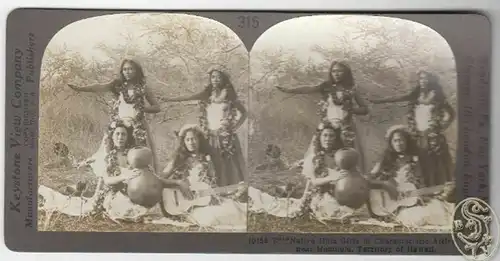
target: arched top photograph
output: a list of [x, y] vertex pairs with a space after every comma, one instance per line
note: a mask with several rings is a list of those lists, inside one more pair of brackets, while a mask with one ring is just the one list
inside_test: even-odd
[[[274, 222], [251, 211], [248, 231], [279, 232], [301, 227], [301, 232], [408, 232], [448, 231], [449, 225], [447, 212], [452, 205], [453, 197], [430, 197], [431, 201], [421, 204], [410, 198], [406, 204], [396, 200], [397, 188], [407, 187], [416, 193], [423, 189], [428, 193], [454, 187], [457, 140], [457, 73], [453, 51], [445, 38], [428, 26], [406, 19], [384, 16], [354, 15], [311, 15], [289, 19], [272, 26], [258, 38], [250, 52], [251, 120], [251, 134], [249, 138], [249, 158], [250, 184], [260, 193], [274, 195], [292, 195], [296, 200], [294, 207], [284, 204], [283, 208], [273, 207]], [[319, 224], [326, 220], [342, 220], [352, 215], [359, 225], [326, 227]], [[291, 227], [283, 220], [284, 214], [291, 217], [312, 214], [315, 221], [298, 220]], [[280, 199], [270, 199], [263, 205], [279, 206]], [[385, 225], [396, 227], [402, 225], [408, 229], [386, 229]], [[387, 180], [393, 180], [397, 186], [387, 186]], [[314, 188], [307, 197], [308, 184]]]
[[[39, 161], [41, 165], [39, 179], [39, 194], [44, 201], [38, 215], [44, 225], [39, 228], [45, 231], [122, 231], [139, 232], [246, 231], [246, 203], [237, 200], [241, 182], [245, 181], [247, 100], [248, 94], [248, 52], [239, 37], [223, 23], [200, 16], [176, 13], [124, 13], [88, 18], [69, 24], [54, 35], [44, 52], [41, 66], [40, 87], [40, 118]], [[58, 223], [49, 222], [52, 211], [61, 213]], [[212, 186], [220, 189], [212, 191]]]

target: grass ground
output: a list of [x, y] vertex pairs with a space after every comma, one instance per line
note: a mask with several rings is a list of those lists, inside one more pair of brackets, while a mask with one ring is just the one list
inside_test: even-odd
[[[193, 227], [188, 228], [169, 225], [145, 224], [126, 222], [117, 223], [101, 215], [93, 216], [87, 216], [82, 218], [69, 216], [59, 213], [53, 213], [46, 224], [47, 214], [44, 210], [38, 210], [38, 230], [45, 231], [69, 231], [102, 232], [106, 231], [121, 232], [182, 232], [199, 231], [199, 228]], [[85, 180], [90, 183], [89, 190], [83, 195], [87, 197], [93, 195], [96, 178], [87, 171], [68, 169], [58, 169], [49, 171], [45, 170], [41, 171], [39, 179], [40, 184], [50, 187], [64, 194], [65, 187], [74, 185], [79, 181]]]
[[58, 213], [54, 213], [51, 217], [47, 227], [44, 230], [44, 222], [46, 219], [46, 213], [43, 211], [38, 211], [38, 225], [39, 231], [51, 231], [96, 232], [193, 232], [200, 231], [200, 228], [194, 227], [178, 227], [170, 225], [145, 224], [141, 223], [133, 223], [123, 222], [119, 224], [108, 219], [100, 215], [98, 216], [90, 216], [81, 218], [73, 217]]
[[403, 228], [388, 228], [384, 227], [354, 224], [343, 224], [339, 222], [329, 222], [325, 224], [313, 219], [311, 219], [304, 217], [293, 219], [285, 218], [281, 218], [264, 214], [249, 214], [248, 223], [248, 230], [254, 232], [280, 232], [303, 233], [393, 233], [404, 232]]
[[302, 217], [293, 219], [285, 218], [281, 218], [264, 214], [257, 214], [249, 213], [248, 218], [248, 231], [253, 232], [267, 232], [290, 233], [364, 233], [368, 234], [381, 233], [439, 233], [440, 231], [428, 229], [430, 230], [423, 229], [419, 230], [407, 228], [402, 226], [396, 227], [386, 227], [370, 225], [342, 223], [337, 221], [333, 222], [322, 223], [316, 220], [306, 217]]
[[[385, 227], [364, 225], [335, 222], [323, 223], [306, 217], [302, 217], [293, 219], [276, 217], [272, 215], [248, 213], [248, 232], [284, 232], [307, 233], [412, 233], [416, 232], [403, 227], [389, 228]], [[208, 231], [198, 227], [180, 227], [169, 225], [135, 223], [127, 222], [117, 223], [101, 215], [78, 218], [58, 213], [53, 213], [48, 223], [46, 223], [47, 214], [42, 210], [38, 210], [38, 227], [40, 231], [60, 231], [105, 232], [111, 231], [116, 232], [196, 232], [201, 231], [206, 232]], [[91, 196], [93, 192], [92, 184], [95, 184], [95, 179], [92, 174], [87, 171], [68, 169], [64, 170], [60, 169], [49, 171], [45, 170], [41, 171], [39, 180], [41, 184], [51, 187], [61, 192], [68, 186], [73, 185], [82, 180], [89, 182], [91, 184], [89, 190], [85, 196]], [[274, 193], [273, 188], [284, 185], [291, 182], [297, 189], [294, 196], [296, 197], [303, 193], [303, 184], [299, 174], [294, 172], [281, 172], [279, 173], [273, 173], [272, 177], [269, 173], [261, 173], [258, 175], [252, 175], [250, 181], [253, 186], [258, 188], [271, 194]]]

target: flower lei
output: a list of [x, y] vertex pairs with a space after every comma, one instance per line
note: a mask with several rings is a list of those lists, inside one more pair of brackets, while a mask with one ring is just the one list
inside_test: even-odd
[[[194, 160], [194, 162], [198, 161], [201, 165], [202, 167], [199, 172], [198, 175], [200, 177], [200, 181], [208, 184], [212, 184], [213, 180], [212, 181], [213, 178], [208, 175], [209, 173], [210, 156], [206, 155], [207, 156], [197, 155], [196, 158], [190, 157], [189, 156], [188, 161], [191, 160], [191, 164]], [[190, 168], [190, 163], [186, 162], [180, 166], [176, 167], [173, 178], [176, 179], [184, 179], [187, 170], [188, 172]]]
[[[313, 158], [314, 174], [316, 178], [323, 178], [327, 176], [328, 176], [328, 167], [326, 163], [326, 159], [325, 159], [328, 153], [323, 149], [319, 143], [319, 138], [321, 134], [325, 127], [322, 123], [318, 127], [317, 132], [315, 136], [316, 137], [313, 145], [314, 147], [314, 154], [315, 154]], [[316, 187], [311, 190], [314, 192], [318, 192], [322, 193], [324, 192], [328, 192], [329, 190], [328, 186], [324, 186], [320, 187]]]
[[[393, 178], [405, 167], [400, 166], [409, 166], [405, 173], [401, 173], [406, 176], [405, 177], [407, 181], [419, 187], [421, 186], [421, 180], [420, 173], [416, 172], [417, 168], [418, 158], [419, 157], [415, 156], [409, 158], [405, 156], [403, 159], [397, 158], [395, 162], [388, 168], [382, 171], [376, 178], [383, 180], [388, 180]], [[400, 161], [401, 164], [397, 164], [396, 161]]]
[[[327, 120], [327, 112], [329, 104], [328, 99], [332, 98], [333, 103], [336, 105], [342, 105], [343, 110], [348, 111], [348, 116], [340, 122], [341, 133], [341, 137], [346, 147], [354, 148], [356, 135], [354, 131], [352, 116], [353, 103], [352, 102], [353, 91], [344, 89], [343, 88], [339, 89], [335, 84], [332, 89], [325, 95], [324, 95], [323, 99], [318, 102], [319, 108], [318, 114], [322, 120]], [[337, 96], [337, 92], [341, 93], [340, 97]]]
[[[121, 171], [118, 162], [118, 158], [117, 156], [118, 152], [116, 149], [112, 149], [106, 156], [105, 158], [106, 166], [107, 166], [106, 171], [107, 172], [109, 176], [111, 176], [115, 177], [120, 175]], [[95, 203], [95, 207], [94, 208], [96, 212], [100, 212], [104, 211], [104, 208], [103, 203], [106, 196], [110, 191], [114, 191], [121, 190], [114, 187], [113, 187], [105, 185], [102, 189], [98, 192], [99, 194]], [[124, 153], [126, 154], [129, 150], [127, 148]]]
[[[428, 152], [430, 154], [436, 155], [437, 156], [441, 154], [442, 153], [446, 143], [444, 136], [441, 134], [432, 133], [428, 134], [428, 141], [427, 139], [429, 149]], [[430, 142], [433, 141], [435, 142]]]
[[[145, 86], [142, 84], [134, 84], [132, 91], [133, 91], [133, 95], [129, 95], [128, 89], [126, 83], [117, 88], [118, 92], [123, 95], [124, 101], [129, 104], [133, 104], [134, 109], [138, 112], [137, 118], [133, 119], [132, 125], [133, 129], [133, 135], [137, 146], [147, 146], [147, 139], [146, 137], [147, 133], [143, 121], [145, 118], [144, 108], [145, 106]], [[111, 121], [119, 120], [118, 115], [118, 111], [120, 102], [117, 98], [113, 102], [113, 112], [111, 117]]]
[[[314, 195], [322, 194], [324, 193], [331, 192], [331, 186], [326, 186], [316, 187], [316, 186], [309, 189], [310, 190], [303, 193], [307, 193], [304, 200], [301, 205], [300, 212], [299, 216], [312, 215], [313, 211], [311, 207], [311, 203]], [[328, 169], [325, 162], [325, 155], [326, 155], [325, 151], [320, 149], [315, 145], [315, 155], [313, 158], [314, 174], [316, 178], [322, 178], [328, 176]]]
[[214, 186], [215, 184], [215, 177], [210, 176], [209, 174], [211, 160], [210, 156], [206, 155], [207, 156], [199, 156], [198, 159], [202, 165], [202, 168], [199, 174], [199, 176], [201, 180], [200, 181], [210, 185], [210, 186]]
[[[234, 127], [237, 114], [237, 110], [233, 104], [235, 102], [228, 100], [222, 101], [228, 103], [229, 108], [229, 112], [224, 119], [224, 122], [220, 130], [218, 130], [218, 136], [219, 136], [223, 154], [228, 155], [234, 155], [235, 151], [236, 151], [235, 147], [234, 142], [236, 138], [233, 127]], [[208, 137], [211, 131], [208, 128], [207, 107], [212, 101], [199, 100], [199, 104], [200, 114], [199, 119], [199, 123], [200, 127], [204, 134]]]
[[[425, 133], [421, 133], [417, 130], [415, 116], [415, 111], [417, 104], [418, 106], [418, 101], [411, 101], [409, 105], [409, 110], [407, 116], [408, 126], [408, 130], [411, 136], [418, 142], [418, 138], [425, 135], [427, 139], [433, 137], [440, 136], [440, 131], [441, 133], [442, 126], [441, 122], [443, 117], [443, 113], [441, 109], [441, 104], [435, 104], [435, 105], [431, 112], [431, 115], [429, 131]], [[432, 144], [425, 144], [426, 147], [429, 146], [429, 151], [438, 151], [441, 146], [439, 139], [435, 144], [431, 145]]]

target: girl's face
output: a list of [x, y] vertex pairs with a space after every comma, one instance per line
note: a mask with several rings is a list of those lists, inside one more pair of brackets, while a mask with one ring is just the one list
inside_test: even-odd
[[216, 87], [221, 85], [222, 81], [222, 76], [221, 72], [217, 71], [213, 71], [210, 75], [210, 81], [212, 85]]
[[127, 130], [123, 127], [119, 127], [114, 130], [112, 138], [114, 144], [116, 148], [120, 149], [125, 147], [128, 138], [128, 134]]
[[429, 78], [428, 74], [424, 73], [420, 73], [418, 79], [419, 84], [420, 88], [425, 89], [428, 87], [429, 82]]
[[197, 136], [195, 132], [193, 131], [188, 131], [185, 136], [184, 138], [184, 142], [186, 149], [190, 152], [197, 152], [199, 148], [199, 141]]
[[123, 65], [122, 69], [122, 73], [124, 77], [127, 81], [135, 78], [136, 76], [136, 68], [129, 62], [127, 62]]
[[394, 133], [391, 140], [391, 144], [394, 150], [398, 153], [402, 153], [406, 151], [406, 140], [403, 134], [399, 132], [395, 132], [397, 133]]
[[345, 69], [342, 65], [338, 64], [335, 64], [332, 68], [331, 75], [334, 81], [336, 82], [340, 82], [343, 80], [345, 73]]
[[320, 137], [320, 141], [321, 147], [325, 149], [329, 149], [332, 148], [336, 138], [335, 133], [335, 131], [331, 129], [325, 129], [321, 132]]

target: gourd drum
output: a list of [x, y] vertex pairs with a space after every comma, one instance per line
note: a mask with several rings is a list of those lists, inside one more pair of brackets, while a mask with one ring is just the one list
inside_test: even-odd
[[149, 208], [157, 204], [161, 199], [161, 195], [163, 188], [162, 182], [151, 171], [148, 167], [151, 164], [153, 155], [150, 149], [145, 147], [138, 147], [130, 150], [127, 156], [128, 161], [130, 166], [139, 170], [142, 173], [137, 177], [128, 181], [127, 193], [131, 201], [136, 204]]
[[348, 170], [349, 174], [345, 177], [337, 181], [335, 188], [335, 197], [339, 204], [355, 209], [362, 207], [367, 202], [369, 195], [369, 183], [356, 169], [359, 159], [359, 155], [357, 151], [349, 148], [350, 149], [340, 149], [335, 155], [336, 166], [343, 170]]

